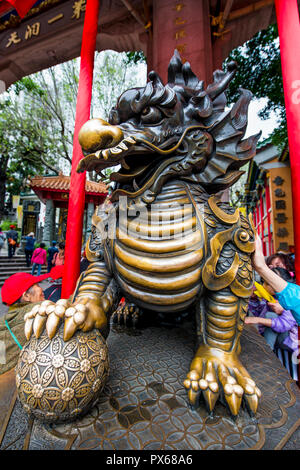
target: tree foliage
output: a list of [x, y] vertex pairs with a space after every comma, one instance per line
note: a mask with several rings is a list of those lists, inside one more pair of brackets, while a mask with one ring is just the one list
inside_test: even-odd
[[[92, 108], [91, 115], [95, 117], [97, 115], [107, 120], [111, 109], [116, 103], [118, 97], [127, 89], [136, 86], [141, 86], [145, 84], [146, 77], [145, 72], [146, 68], [145, 57], [142, 52], [129, 52], [120, 54], [110, 51], [106, 51], [96, 55], [94, 71]], [[140, 71], [140, 64], [145, 64]]]
[[[36, 174], [57, 174], [61, 171], [65, 174], [69, 174], [71, 167], [73, 140], [79, 72], [79, 59], [75, 59], [24, 78], [12, 85], [6, 93], [0, 96], [0, 220], [3, 215], [5, 194], [19, 194], [28, 176]], [[107, 119], [110, 108], [114, 105], [119, 95], [128, 87], [144, 85], [145, 80], [145, 73], [139, 73], [140, 64], [146, 60], [142, 53], [131, 52], [119, 54], [113, 51], [106, 51], [95, 54], [94, 82], [91, 112], [92, 116]]]
[[233, 50], [225, 62], [225, 64], [232, 60], [236, 61], [238, 65], [238, 70], [229, 87], [227, 97], [230, 102], [235, 102], [238, 97], [238, 88], [245, 88], [251, 91], [255, 98], [267, 98], [267, 105], [261, 110], [259, 114], [262, 119], [268, 119], [273, 110], [278, 118], [278, 124], [270, 136], [272, 143], [281, 149], [283, 149], [287, 143], [286, 119], [281, 68], [280, 51], [277, 25], [275, 24], [259, 32], [250, 40], [246, 42], [243, 46]]

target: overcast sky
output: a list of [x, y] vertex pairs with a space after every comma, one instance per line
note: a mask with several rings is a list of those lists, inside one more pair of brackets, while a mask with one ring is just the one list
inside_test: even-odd
[[274, 112], [272, 113], [270, 118], [266, 120], [262, 120], [258, 115], [259, 111], [263, 108], [266, 102], [266, 99], [261, 99], [255, 100], [253, 99], [249, 105], [248, 118], [248, 125], [246, 135], [246, 137], [258, 133], [261, 129], [262, 135], [260, 140], [267, 138], [276, 126], [276, 116]]

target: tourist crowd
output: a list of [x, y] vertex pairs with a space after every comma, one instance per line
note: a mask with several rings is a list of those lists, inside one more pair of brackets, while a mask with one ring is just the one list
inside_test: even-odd
[[[47, 266], [47, 272], [49, 273], [53, 266], [59, 266], [64, 265], [64, 257], [65, 243], [63, 242], [58, 243], [53, 240], [51, 246], [47, 248], [45, 243], [41, 242], [37, 247], [35, 235], [31, 231], [25, 238], [25, 244], [24, 249], [27, 268], [28, 267], [32, 266], [31, 274], [34, 275], [37, 269], [37, 276], [39, 276], [43, 265]], [[15, 255], [16, 249], [19, 245], [19, 236], [17, 231], [15, 225], [10, 225], [10, 229], [5, 234], [0, 226], [0, 255], [6, 241], [7, 243], [8, 253], [8, 257], [11, 258]]]

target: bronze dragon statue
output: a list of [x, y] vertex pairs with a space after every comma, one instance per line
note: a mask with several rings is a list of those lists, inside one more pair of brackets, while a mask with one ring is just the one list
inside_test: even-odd
[[230, 109], [226, 108], [226, 88], [236, 72], [236, 63], [230, 63], [226, 72], [218, 70], [214, 73], [213, 82], [206, 87], [194, 74], [188, 62], [183, 64], [176, 50], [168, 68], [168, 82], [165, 86], [153, 70], [145, 87], [127, 90], [119, 97], [116, 107], [111, 110], [109, 122], [99, 119], [91, 119], [82, 128], [78, 137], [85, 155], [78, 167], [78, 172], [94, 170], [99, 173], [108, 167], [119, 166], [110, 178], [116, 185], [108, 203], [97, 208], [93, 218], [92, 233], [85, 249], [91, 266], [80, 277], [72, 299], [64, 304], [59, 316], [51, 315], [46, 319], [37, 313], [35, 320], [25, 327], [28, 339], [33, 333], [38, 337], [45, 326], [50, 339], [55, 335], [62, 317], [64, 321], [64, 340], [69, 340], [78, 329], [86, 331], [97, 328], [107, 338], [110, 319], [122, 296], [139, 307], [156, 312], [179, 312], [195, 306], [198, 333], [202, 339], [184, 383], [191, 405], [196, 406], [202, 393], [209, 411], [213, 410], [218, 398], [223, 397], [233, 415], [237, 415], [243, 399], [251, 413], [256, 412], [261, 393], [239, 360], [240, 340], [253, 283], [253, 277], [250, 257], [254, 249], [255, 230], [252, 221], [220, 199], [220, 193], [237, 181], [243, 172], [239, 169], [254, 156], [259, 135], [244, 139], [247, 123], [247, 114], [251, 93], [243, 89], [237, 103]]

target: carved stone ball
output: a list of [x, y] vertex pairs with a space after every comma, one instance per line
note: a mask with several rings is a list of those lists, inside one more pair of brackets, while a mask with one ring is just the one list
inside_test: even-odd
[[23, 346], [16, 368], [16, 382], [19, 398], [24, 408], [27, 413], [44, 422], [51, 423], [59, 423], [73, 420], [84, 414], [95, 405], [106, 382], [109, 371], [108, 351], [106, 343], [99, 331], [95, 329], [89, 332], [77, 331], [69, 341], [63, 342], [63, 324], [58, 331], [51, 341], [45, 331], [39, 339], [33, 337]]

